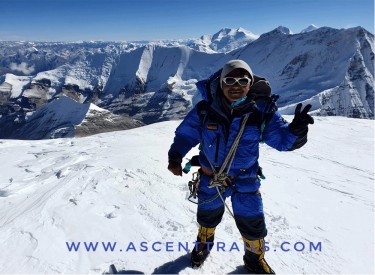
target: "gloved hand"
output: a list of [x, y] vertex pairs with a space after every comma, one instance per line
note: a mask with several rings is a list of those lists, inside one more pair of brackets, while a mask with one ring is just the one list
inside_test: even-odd
[[176, 160], [170, 159], [169, 158], [168, 170], [172, 172], [174, 175], [178, 176], [182, 176], [182, 169], [181, 162]]
[[311, 104], [307, 104], [301, 112], [302, 104], [303, 103], [299, 103], [296, 107], [295, 111], [295, 115], [293, 120], [289, 125], [289, 129], [291, 133], [297, 136], [301, 136], [307, 134], [308, 128], [308, 124], [314, 124], [314, 120], [313, 117], [308, 114], [308, 112], [312, 106]]

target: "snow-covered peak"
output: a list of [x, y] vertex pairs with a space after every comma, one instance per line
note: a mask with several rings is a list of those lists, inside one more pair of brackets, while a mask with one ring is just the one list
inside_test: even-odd
[[293, 34], [289, 28], [282, 26], [278, 26], [278, 27], [274, 29], [269, 32], [263, 34], [258, 38], [261, 39], [265, 39], [265, 38], [273, 40], [275, 36], [282, 36], [291, 35]]
[[246, 30], [240, 27], [241, 28], [234, 29], [228, 28], [224, 28], [218, 32], [213, 35], [212, 38], [214, 40], [221, 40], [226, 37], [238, 38], [245, 37], [256, 39], [258, 36], [249, 31]]
[[259, 36], [255, 34], [240, 27], [236, 29], [228, 28], [224, 28], [212, 35], [204, 35], [188, 44], [189, 47], [202, 51], [209, 52], [228, 52], [246, 45], [257, 39]]
[[289, 35], [289, 34], [293, 34], [289, 28], [283, 26], [279, 26], [274, 30], [280, 32], [281, 32], [281, 33]]
[[91, 103], [89, 107], [89, 112], [101, 112], [106, 113], [111, 112], [107, 110], [99, 107], [100, 106], [94, 105], [96, 104]]
[[312, 24], [310, 25], [306, 28], [301, 31], [301, 33], [305, 33], [316, 30], [317, 29], [319, 28], [313, 24]]

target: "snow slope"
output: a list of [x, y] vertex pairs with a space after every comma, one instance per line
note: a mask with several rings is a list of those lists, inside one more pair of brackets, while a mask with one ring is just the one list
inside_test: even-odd
[[[126, 131], [100, 134], [89, 137], [34, 141], [0, 140], [0, 273], [105, 273], [113, 262], [122, 273], [178, 273], [182, 274], [219, 273], [245, 273], [242, 264], [242, 251], [229, 251], [234, 242], [241, 247], [241, 239], [233, 220], [227, 212], [217, 230], [216, 241], [225, 245], [225, 252], [216, 247], [201, 270], [193, 270], [188, 267], [189, 256], [183, 247], [178, 250], [178, 243], [188, 244], [191, 250], [196, 234], [195, 205], [185, 200], [189, 175], [177, 178], [167, 171], [167, 153], [178, 121], [168, 121]], [[277, 273], [359, 273], [374, 274], [374, 121], [336, 117], [316, 117], [316, 122], [310, 129], [308, 144], [300, 150], [280, 153], [264, 145], [261, 146], [261, 164], [267, 179], [263, 181], [261, 188], [269, 234], [267, 239], [270, 250], [267, 254], [267, 259]], [[87, 252], [84, 248], [84, 242], [99, 242], [98, 250]], [[104, 250], [100, 242], [117, 242], [113, 252]], [[74, 242], [82, 242], [77, 252], [68, 250], [66, 243]], [[148, 251], [142, 251], [141, 242], [147, 242]], [[321, 248], [310, 251], [310, 243]], [[281, 251], [282, 243], [289, 251]], [[196, 148], [189, 155], [196, 153]]]

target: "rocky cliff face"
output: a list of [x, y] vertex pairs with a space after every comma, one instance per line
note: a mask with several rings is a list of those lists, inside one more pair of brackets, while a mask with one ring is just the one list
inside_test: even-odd
[[[248, 62], [256, 74], [266, 77], [271, 83], [273, 92], [282, 95], [279, 101], [280, 111], [285, 114], [293, 114], [295, 105], [300, 102], [313, 104], [312, 112], [316, 115], [334, 115], [374, 119], [374, 35], [359, 27], [350, 29], [314, 28], [299, 34], [293, 34], [284, 26], [255, 38], [243, 29], [232, 30], [224, 29], [212, 36], [203, 36], [198, 40], [140, 43], [119, 43], [99, 42], [63, 43], [0, 42], [0, 138], [40, 138], [75, 135], [80, 131], [80, 135], [126, 127], [137, 127], [143, 123], [182, 118], [191, 108], [197, 93], [195, 83], [218, 70], [230, 59], [239, 58]], [[74, 112], [79, 119], [71, 117], [59, 126], [51, 122], [52, 108], [56, 108], [55, 104], [63, 97], [69, 99], [78, 104], [80, 111]], [[89, 104], [95, 104], [108, 111], [105, 115], [101, 112], [88, 118]], [[42, 129], [40, 134], [28, 134], [45, 124], [54, 125], [54, 129]], [[97, 126], [93, 127], [94, 116], [102, 116], [102, 122], [96, 121]], [[238, 48], [226, 53], [225, 45]], [[196, 45], [204, 43], [205, 47], [201, 49]], [[92, 130], [84, 130], [87, 125], [91, 125]], [[120, 121], [126, 118], [130, 124]], [[62, 108], [65, 113], [72, 110]], [[82, 127], [75, 126], [83, 123]]]
[[27, 139], [43, 139], [58, 138], [80, 136], [85, 136], [105, 132], [130, 129], [143, 126], [143, 123], [124, 115], [116, 115], [107, 110], [102, 109], [90, 103], [80, 103], [66, 96], [62, 95], [50, 102], [45, 104], [35, 111], [27, 113], [21, 120], [14, 115], [4, 116], [9, 119], [2, 122], [10, 127], [4, 127], [0, 134], [0, 138]]

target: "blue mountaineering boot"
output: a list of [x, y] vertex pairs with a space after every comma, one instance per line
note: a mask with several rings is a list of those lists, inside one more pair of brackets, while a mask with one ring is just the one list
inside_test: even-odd
[[245, 254], [243, 258], [245, 267], [247, 271], [251, 274], [276, 274], [268, 264], [264, 258], [265, 251], [264, 244], [264, 239], [256, 240], [249, 240], [244, 237], [243, 238], [244, 242], [245, 240], [246, 245], [246, 249]]
[[201, 266], [208, 256], [213, 246], [215, 227], [213, 228], [209, 228], [201, 226], [199, 228], [196, 245], [195, 246], [191, 253], [191, 260], [192, 268], [195, 269], [199, 268]]

